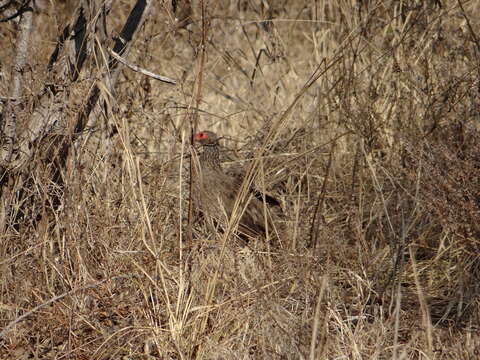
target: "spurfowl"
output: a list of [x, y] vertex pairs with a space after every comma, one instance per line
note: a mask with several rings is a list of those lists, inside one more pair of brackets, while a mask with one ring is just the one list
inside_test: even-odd
[[[193, 197], [195, 208], [208, 218], [212, 219], [216, 223], [222, 225], [226, 224], [233, 212], [237, 196], [242, 188], [243, 179], [238, 176], [234, 176], [225, 172], [222, 167], [220, 160], [219, 137], [214, 133], [210, 131], [204, 131], [197, 133], [194, 137], [194, 141], [202, 146], [202, 151], [198, 157], [197, 170], [193, 180], [194, 190]], [[238, 229], [241, 234], [250, 236], [265, 235], [267, 223], [268, 224], [269, 232], [273, 233], [273, 225], [270, 214], [265, 218], [264, 203], [256, 197], [254, 191], [246, 195], [251, 197], [245, 210], [239, 209], [236, 211], [244, 211], [240, 219]]]

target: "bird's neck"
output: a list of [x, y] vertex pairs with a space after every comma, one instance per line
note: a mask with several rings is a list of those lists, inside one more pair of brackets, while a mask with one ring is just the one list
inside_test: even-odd
[[207, 168], [215, 170], [221, 170], [219, 150], [218, 144], [214, 144], [210, 145], [204, 145], [203, 147], [203, 151], [200, 156], [200, 162], [204, 168]]

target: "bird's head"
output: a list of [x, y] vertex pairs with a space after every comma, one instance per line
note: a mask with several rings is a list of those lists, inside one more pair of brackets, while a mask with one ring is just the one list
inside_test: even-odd
[[217, 145], [219, 140], [219, 137], [214, 133], [210, 131], [201, 131], [194, 135], [194, 142], [203, 145]]

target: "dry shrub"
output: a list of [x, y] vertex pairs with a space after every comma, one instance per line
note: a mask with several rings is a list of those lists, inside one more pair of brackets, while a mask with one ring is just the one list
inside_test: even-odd
[[408, 153], [410, 170], [406, 176], [419, 188], [418, 199], [425, 218], [425, 225], [444, 235], [440, 238], [430, 231], [422, 236], [416, 244], [419, 248], [425, 268], [425, 276], [432, 285], [430, 290], [431, 314], [433, 320], [443, 322], [448, 321], [458, 325], [462, 324], [475, 328], [478, 321], [478, 300], [479, 290], [478, 285], [480, 265], [479, 246], [480, 230], [477, 220], [480, 214], [478, 169], [480, 165], [480, 158], [478, 152], [478, 142], [480, 138], [478, 131], [468, 126], [466, 130], [461, 125], [451, 125], [439, 130], [414, 147], [410, 148]]
[[[179, 85], [173, 88], [124, 69], [115, 94], [101, 93], [105, 112], [98, 123], [61, 163], [62, 146], [70, 141], [69, 126], [59, 127], [57, 136], [44, 138], [16, 192], [9, 198], [13, 211], [7, 214], [0, 249], [0, 325], [16, 324], [0, 340], [0, 359], [45, 358], [285, 359], [314, 358], [379, 359], [395, 358], [434, 359], [478, 357], [479, 271], [479, 195], [477, 42], [478, 25], [472, 21], [479, 8], [475, 2], [459, 4], [445, 1], [364, 1], [352, 6], [351, 2], [293, 1], [241, 1], [209, 2], [205, 65], [198, 70], [202, 27], [198, 2], [178, 1], [173, 9], [168, 1], [155, 8], [128, 57], [129, 61], [179, 80]], [[188, 142], [192, 113], [199, 115], [198, 130], [209, 129], [223, 135], [223, 164], [256, 164], [254, 185], [278, 197], [282, 208], [280, 242], [271, 244], [260, 237], [243, 246], [236, 232], [214, 231], [201, 221], [192, 223], [193, 242], [188, 242], [188, 168], [190, 149]], [[27, 122], [44, 81], [41, 74], [53, 48], [58, 26], [52, 21], [41, 21], [34, 40], [51, 33], [44, 47], [33, 48], [22, 120]], [[64, 100], [65, 124], [72, 124], [102, 66], [90, 57], [79, 83]], [[129, 9], [115, 1], [107, 26], [118, 30]], [[63, 22], [70, 4], [61, 2], [38, 16]], [[2, 66], [11, 66], [11, 47], [1, 45]], [[196, 83], [203, 74], [202, 92], [196, 109]], [[14, 25], [11, 30], [0, 42], [13, 44]], [[6, 95], [6, 81], [0, 82], [1, 97]]]

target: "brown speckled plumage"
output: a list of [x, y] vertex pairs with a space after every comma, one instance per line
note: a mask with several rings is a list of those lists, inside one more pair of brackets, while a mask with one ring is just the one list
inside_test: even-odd
[[[194, 202], [196, 209], [203, 213], [206, 218], [213, 219], [215, 223], [226, 224], [232, 213], [235, 203], [237, 195], [241, 188], [243, 180], [225, 173], [221, 165], [220, 160], [219, 138], [215, 133], [208, 131], [203, 131], [196, 134], [194, 138], [195, 142], [201, 145], [202, 149], [198, 159], [198, 164], [194, 180]], [[239, 227], [239, 232], [249, 236], [264, 235], [266, 231], [266, 223], [264, 213], [264, 203], [255, 197], [252, 197], [240, 220]], [[270, 231], [274, 230], [269, 216], [267, 220]]]

